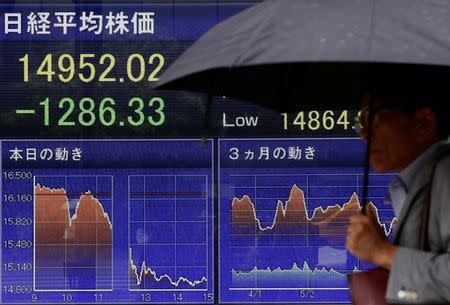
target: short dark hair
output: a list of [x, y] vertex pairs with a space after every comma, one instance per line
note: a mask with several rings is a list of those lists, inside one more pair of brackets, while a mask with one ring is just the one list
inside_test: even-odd
[[428, 107], [435, 113], [437, 120], [437, 129], [438, 137], [445, 140], [450, 134], [450, 114], [448, 109], [450, 105], [450, 92], [447, 88], [450, 84], [450, 67], [431, 66], [423, 65], [381, 65], [371, 71], [370, 79], [368, 85], [367, 91], [377, 100], [394, 100], [402, 110], [412, 113], [424, 107]]

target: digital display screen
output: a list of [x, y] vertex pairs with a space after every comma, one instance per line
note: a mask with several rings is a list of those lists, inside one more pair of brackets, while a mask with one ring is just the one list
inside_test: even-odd
[[[217, 24], [260, 1], [145, 1], [139, 2], [107, 1], [29, 1], [6, 1], [0, 5], [0, 65], [1, 235], [0, 304], [133, 304], [312, 303], [333, 304], [350, 302], [347, 274], [373, 267], [357, 259], [345, 249], [347, 218], [361, 208], [365, 144], [355, 131], [354, 120], [358, 109], [299, 110], [291, 113], [281, 113], [250, 103], [214, 95], [209, 108], [207, 95], [193, 92], [154, 90], [154, 86], [164, 71], [195, 41]], [[375, 207], [379, 222], [390, 239], [395, 220], [392, 207], [385, 199], [392, 175], [370, 172], [368, 198]]]

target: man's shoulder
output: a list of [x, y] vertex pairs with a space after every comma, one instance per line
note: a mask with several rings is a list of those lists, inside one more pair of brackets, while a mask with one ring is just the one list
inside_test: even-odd
[[433, 178], [440, 179], [450, 179], [450, 144], [446, 143], [440, 143], [433, 149], [431, 154], [428, 154], [426, 158], [422, 163], [419, 169], [415, 173], [413, 179], [413, 183], [410, 184], [410, 189], [420, 189], [429, 183]]
[[436, 166], [438, 170], [448, 169], [450, 175], [450, 143], [443, 143], [438, 146], [434, 157], [435, 162], [437, 162]]
[[[440, 148], [439, 146], [439, 151], [436, 157], [436, 163], [437, 161], [435, 173], [437, 177], [450, 179], [450, 144], [443, 144]], [[450, 184], [449, 187], [450, 189]]]

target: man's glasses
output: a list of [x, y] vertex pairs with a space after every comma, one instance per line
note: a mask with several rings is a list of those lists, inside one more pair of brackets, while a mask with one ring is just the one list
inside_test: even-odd
[[[366, 106], [359, 111], [357, 115], [354, 119], [354, 128], [357, 133], [361, 133], [363, 130], [368, 128], [369, 122], [369, 108], [370, 107]], [[383, 105], [375, 105], [372, 107], [372, 111], [374, 116], [374, 120], [380, 113], [389, 110], [396, 109], [400, 108], [399, 105], [393, 104], [387, 104]]]
[[357, 116], [354, 117], [354, 130], [359, 134], [365, 127], [366, 129], [367, 124], [365, 119], [363, 119], [363, 116], [362, 111], [359, 111], [357, 115]]

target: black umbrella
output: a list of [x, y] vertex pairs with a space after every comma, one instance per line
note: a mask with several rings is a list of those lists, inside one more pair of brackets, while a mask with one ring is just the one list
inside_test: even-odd
[[[450, 2], [443, 0], [350, 0], [341, 1], [319, 0], [267, 0], [236, 15], [216, 26], [190, 47], [160, 78], [159, 88], [207, 92], [213, 95], [223, 95], [252, 101], [276, 109], [285, 111], [311, 108], [320, 109], [329, 109], [337, 106], [351, 108], [359, 105], [361, 92], [365, 87], [370, 76], [374, 75], [377, 69], [384, 77], [396, 71], [404, 76], [410, 76], [410, 69], [421, 70], [429, 67], [450, 65]], [[429, 80], [429, 76], [418, 79], [418, 82]], [[395, 76], [394, 81], [402, 79]], [[430, 86], [436, 82], [427, 82]]]
[[[170, 66], [160, 79], [157, 88], [195, 91], [247, 100], [281, 111], [316, 109], [355, 109], [359, 107], [363, 92], [369, 88], [401, 90], [415, 96], [426, 96], [438, 101], [445, 93], [450, 67], [450, 1], [444, 0], [266, 0], [217, 25], [196, 42]], [[368, 178], [368, 148], [366, 157], [365, 186]], [[366, 186], [363, 195], [363, 206], [366, 201]], [[368, 145], [370, 145], [370, 127]]]

